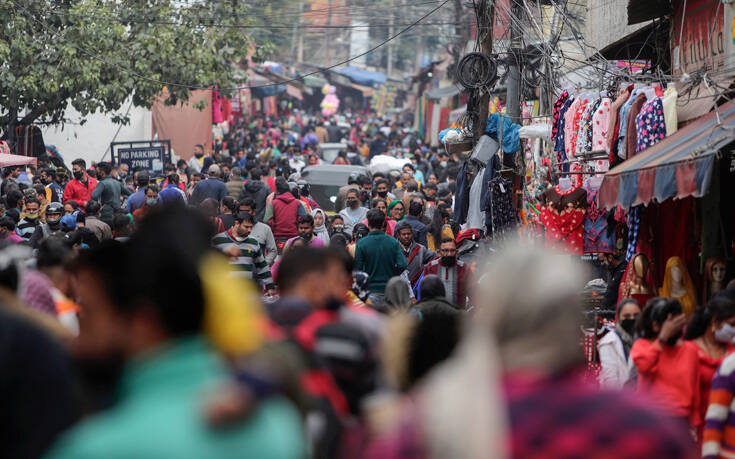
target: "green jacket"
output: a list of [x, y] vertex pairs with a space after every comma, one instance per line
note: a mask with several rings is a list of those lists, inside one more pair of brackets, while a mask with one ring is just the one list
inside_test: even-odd
[[91, 199], [99, 201], [102, 206], [100, 217], [105, 222], [111, 222], [115, 209], [120, 208], [121, 204], [121, 196], [128, 196], [133, 193], [120, 182], [110, 177], [108, 177], [98, 183], [91, 195]]
[[284, 400], [275, 397], [262, 401], [254, 413], [239, 426], [217, 429], [208, 426], [203, 417], [203, 408], [209, 395], [229, 376], [223, 362], [219, 360], [202, 338], [186, 338], [174, 343], [168, 347], [128, 365], [120, 383], [118, 403], [107, 411], [89, 418], [62, 435], [46, 456], [50, 458], [89, 459], [93, 458], [180, 459], [223, 458], [249, 458], [302, 459], [306, 451], [300, 419], [296, 410]]
[[390, 278], [400, 275], [408, 266], [398, 241], [382, 231], [377, 230], [371, 232], [357, 242], [355, 253], [355, 270], [366, 272], [369, 276], [369, 287], [371, 293], [384, 293], [385, 287]]

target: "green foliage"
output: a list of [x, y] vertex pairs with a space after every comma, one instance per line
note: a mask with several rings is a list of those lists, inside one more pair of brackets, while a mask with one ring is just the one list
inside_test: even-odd
[[69, 103], [84, 116], [98, 111], [109, 113], [118, 110], [131, 95], [136, 106], [150, 107], [167, 82], [183, 85], [167, 84], [169, 105], [187, 100], [193, 87], [233, 87], [242, 82], [237, 66], [253, 49], [253, 41], [245, 29], [233, 26], [249, 23], [245, 2], [234, 0], [197, 0], [185, 2], [172, 0], [0, 0], [0, 128], [11, 132], [16, 124], [60, 124]]

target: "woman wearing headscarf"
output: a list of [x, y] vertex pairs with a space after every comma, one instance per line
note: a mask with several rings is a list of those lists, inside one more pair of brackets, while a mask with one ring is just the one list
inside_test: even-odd
[[405, 216], [405, 207], [404, 203], [400, 200], [396, 199], [391, 202], [387, 207], [388, 211], [388, 216], [392, 218], [397, 222], [399, 222], [403, 220]]
[[390, 279], [386, 286], [385, 291], [384, 303], [385, 312], [392, 312], [402, 310], [406, 310], [410, 308], [412, 304], [411, 295], [411, 287], [404, 277], [397, 276]]
[[330, 243], [330, 236], [325, 223], [327, 219], [326, 215], [323, 210], [319, 209], [314, 209], [311, 213], [314, 220], [314, 228], [313, 232], [314, 236], [320, 239], [327, 245]]

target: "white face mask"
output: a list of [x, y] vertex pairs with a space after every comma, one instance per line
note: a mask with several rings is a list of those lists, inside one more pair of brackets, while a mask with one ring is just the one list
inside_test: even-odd
[[715, 330], [714, 334], [715, 340], [721, 343], [726, 343], [724, 344], [732, 343], [735, 338], [735, 326], [725, 323], [717, 330]]

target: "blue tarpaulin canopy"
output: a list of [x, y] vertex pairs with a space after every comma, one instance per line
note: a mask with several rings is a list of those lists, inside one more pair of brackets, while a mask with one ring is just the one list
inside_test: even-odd
[[373, 87], [375, 85], [383, 85], [387, 80], [386, 75], [380, 72], [369, 71], [360, 69], [356, 67], [349, 66], [344, 68], [333, 70], [336, 72], [347, 77], [355, 83], [361, 85]]

